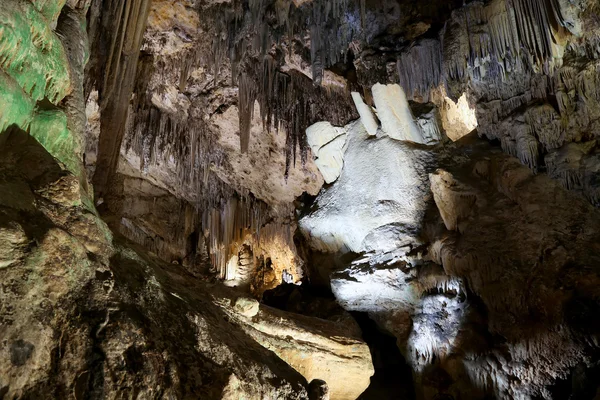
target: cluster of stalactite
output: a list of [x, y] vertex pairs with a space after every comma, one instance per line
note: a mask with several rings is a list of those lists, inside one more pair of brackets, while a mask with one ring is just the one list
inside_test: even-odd
[[221, 4], [204, 8], [200, 12], [210, 16], [209, 20], [216, 21], [216, 26], [209, 27], [213, 36], [209, 55], [204, 53], [199, 46], [194, 46], [183, 60], [181, 82], [185, 82], [191, 70], [201, 63], [209, 65], [212, 72], [217, 76], [224, 58], [228, 57], [231, 64], [231, 76], [233, 83], [237, 82], [240, 72], [239, 68], [248, 58], [260, 59], [271, 51], [291, 52], [296, 42], [303, 46], [303, 32], [310, 32], [310, 46], [313, 81], [320, 85], [323, 75], [323, 70], [339, 62], [346, 61], [349, 44], [362, 34], [361, 21], [365, 19], [366, 9], [365, 0], [316, 0], [304, 2], [297, 6], [291, 1], [237, 0], [226, 6]]
[[223, 201], [220, 207], [209, 208], [203, 211], [202, 218], [202, 229], [207, 240], [207, 249], [212, 265], [223, 279], [233, 279], [235, 272], [227, 268], [227, 263], [231, 257], [249, 234], [258, 240], [261, 234], [261, 229], [268, 217], [268, 210], [263, 203], [252, 198], [240, 199], [232, 197], [227, 201]]
[[399, 81], [406, 93], [412, 95], [416, 93], [421, 94], [427, 102], [430, 89], [439, 85], [442, 80], [442, 54], [440, 42], [434, 39], [427, 39], [417, 43], [406, 52], [402, 53], [397, 62], [397, 66], [399, 75]]
[[[248, 151], [249, 135], [255, 100], [259, 102], [265, 127], [283, 128], [287, 135], [287, 168], [294, 162], [298, 147], [303, 160], [305, 156], [304, 131], [318, 116], [329, 112], [328, 119], [345, 125], [352, 113], [349, 93], [336, 94], [317, 88], [312, 88], [312, 84], [320, 85], [324, 69], [346, 59], [349, 43], [360, 34], [359, 9], [364, 13], [365, 7], [363, 0], [359, 5], [349, 0], [324, 1], [320, 0], [312, 1], [297, 7], [290, 2], [270, 2], [263, 0], [251, 0], [247, 2], [236, 1], [229, 7], [220, 7], [218, 11], [210, 9], [206, 11], [216, 13], [219, 26], [213, 28], [212, 52], [209, 59], [199, 51], [191, 50], [181, 66], [180, 86], [184, 87], [191, 70], [201, 62], [208, 64], [216, 79], [223, 61], [227, 55], [231, 63], [231, 76], [233, 83], [239, 85], [240, 139], [242, 153]], [[310, 42], [312, 71], [312, 82], [301, 74], [279, 72], [279, 61], [300, 39], [294, 34], [310, 30]], [[336, 105], [333, 111], [319, 110], [319, 102], [325, 99]]]
[[[131, 200], [142, 210], [145, 206], [154, 211], [171, 212], [157, 227], [158, 219], [150, 214], [141, 214], [135, 210], [125, 211], [120, 219], [118, 228], [120, 233], [167, 261], [177, 261], [188, 267], [193, 271], [202, 271], [198, 267], [208, 267], [221, 278], [227, 280], [240, 280], [244, 272], [239, 269], [237, 264], [233, 265], [229, 262], [232, 256], [238, 254], [241, 248], [246, 245], [255, 256], [271, 257], [272, 250], [292, 254], [289, 264], [294, 268], [296, 251], [293, 240], [293, 231], [289, 223], [283, 224], [274, 223], [268, 206], [263, 202], [251, 196], [241, 196], [231, 193], [228, 198], [222, 197], [218, 202], [206, 203], [201, 208], [182, 200], [176, 200], [169, 196], [157, 197], [137, 197]], [[299, 271], [294, 270], [289, 272], [297, 276]]]
[[[488, 2], [474, 2], [454, 11], [437, 38], [420, 39], [398, 57], [397, 66], [400, 84], [407, 90], [408, 97], [420, 101], [427, 101], [431, 89], [444, 85], [449, 96], [455, 98], [468, 91], [470, 101], [476, 108], [479, 135], [498, 140], [505, 152], [516, 157], [534, 172], [544, 171], [571, 190], [579, 191], [595, 205], [600, 204], [598, 185], [593, 177], [598, 170], [597, 142], [600, 132], [595, 122], [600, 114], [600, 53], [597, 48], [600, 41], [594, 27], [597, 14], [593, 5], [585, 9], [579, 8], [574, 18], [573, 4], [555, 1], [519, 0], [495, 0]], [[578, 19], [584, 21], [581, 26], [573, 22]]]
[[364, 1], [339, 0], [315, 0], [304, 3], [297, 7], [290, 2], [269, 2], [265, 0], [249, 0], [247, 4], [238, 4], [238, 10], [248, 10], [231, 14], [233, 17], [228, 32], [230, 39], [229, 45], [232, 63], [243, 61], [248, 53], [265, 55], [274, 45], [291, 47], [293, 41], [297, 40], [295, 33], [309, 31], [312, 69], [314, 82], [320, 85], [324, 69], [344, 59], [350, 42], [361, 33], [359, 10], [364, 21], [365, 7]]
[[[541, 162], [540, 156], [546, 153], [551, 153], [571, 142], [576, 142], [594, 140], [600, 133], [593, 121], [600, 110], [600, 96], [596, 93], [600, 86], [600, 61], [589, 61], [584, 70], [567, 65], [555, 70], [552, 75], [528, 73], [511, 77], [509, 81], [494, 80], [492, 85], [471, 85], [475, 98], [479, 100], [478, 109], [479, 134], [489, 138], [500, 140], [504, 151], [517, 157], [535, 171]], [[548, 102], [548, 99], [555, 99], [554, 105]], [[490, 89], [496, 86], [497, 94]]]
[[255, 274], [259, 259], [270, 259], [270, 278], [253, 284], [256, 294], [283, 282], [284, 271], [298, 281], [302, 276], [302, 263], [298, 255], [294, 241], [294, 230], [291, 221], [274, 221], [266, 204], [252, 197], [242, 197], [234, 196], [227, 200], [223, 200], [220, 205], [203, 211], [199, 222], [202, 235], [197, 245], [197, 254], [205, 250], [212, 266], [220, 278], [231, 281], [236, 285], [246, 285], [256, 278]]
[[480, 80], [486, 77], [501, 77], [513, 71], [520, 73], [535, 70], [551, 75], [557, 67], [553, 45], [557, 35], [563, 34], [564, 21], [559, 4], [555, 1], [521, 0], [496, 0], [486, 4], [479, 2], [474, 2], [454, 11], [452, 17], [441, 32], [438, 39], [425, 39], [416, 43], [399, 57], [397, 64], [400, 81], [410, 99], [415, 96], [427, 99], [429, 90], [442, 84], [450, 86], [448, 93], [453, 94], [452, 86], [455, 82], [462, 83], [468, 79]]
[[292, 71], [286, 74], [279, 71], [276, 61], [273, 57], [266, 55], [261, 63], [256, 63], [252, 66], [248, 65], [240, 75], [239, 88], [240, 137], [242, 153], [247, 151], [250, 138], [250, 131], [254, 110], [254, 102], [258, 102], [264, 127], [268, 129], [282, 130], [287, 133], [286, 142], [286, 176], [292, 162], [296, 163], [296, 156], [299, 152], [302, 164], [306, 161], [306, 128], [315, 122], [321, 120], [331, 121], [335, 125], [342, 125], [347, 121], [356, 117], [350, 97], [347, 93], [316, 86], [304, 75], [298, 72]]
[[202, 120], [190, 118], [179, 120], [153, 106], [147, 106], [134, 111], [129, 121], [128, 133], [124, 142], [126, 152], [130, 151], [139, 156], [140, 161], [139, 170], [143, 173], [148, 173], [150, 168], [162, 166], [176, 174], [176, 185], [172, 188], [177, 196], [194, 200], [199, 208], [211, 207], [233, 194], [233, 190], [226, 185], [211, 172], [211, 165], [221, 166], [225, 161], [225, 156], [214, 143], [214, 137]]

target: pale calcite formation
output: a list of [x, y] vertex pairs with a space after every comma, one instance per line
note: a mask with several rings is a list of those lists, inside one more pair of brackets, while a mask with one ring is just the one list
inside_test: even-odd
[[446, 96], [445, 88], [441, 87], [432, 92], [432, 101], [439, 107], [443, 128], [450, 139], [455, 141], [468, 134], [478, 127], [475, 108], [468, 103], [466, 93], [463, 93], [456, 102]]
[[307, 139], [309, 145], [315, 158], [315, 164], [321, 173], [326, 183], [333, 183], [339, 176], [343, 166], [343, 159], [346, 146], [347, 135], [344, 128], [333, 127], [329, 122], [319, 122], [309, 127], [306, 131]]
[[316, 201], [318, 207], [311, 213], [300, 220], [299, 227], [313, 248], [320, 251], [343, 252], [356, 252], [376, 250], [389, 247], [391, 243], [410, 243], [417, 242], [418, 227], [427, 207], [427, 201], [431, 198], [427, 191], [427, 177], [419, 172], [424, 170], [431, 161], [431, 154], [415, 147], [410, 143], [396, 140], [389, 137], [373, 138], [368, 135], [360, 120], [347, 126], [348, 138], [348, 146], [344, 156], [344, 167], [335, 185], [322, 192]]
[[237, 299], [232, 309], [228, 303], [222, 303], [225, 310], [238, 321], [245, 331], [256, 341], [275, 353], [306, 378], [309, 382], [318, 379], [326, 382], [331, 400], [355, 400], [369, 386], [370, 378], [374, 372], [369, 348], [361, 339], [354, 336], [342, 325], [327, 320], [288, 313], [262, 305], [257, 313], [248, 311], [250, 301]]
[[[476, 192], [473, 188], [465, 185], [453, 179], [452, 175], [443, 170], [439, 170], [430, 175], [431, 188], [435, 202], [440, 212], [440, 215], [443, 220], [445, 225], [448, 230], [456, 230], [461, 231], [462, 221], [468, 218], [476, 205], [481, 206], [475, 203], [484, 201]], [[443, 190], [443, 188], [453, 188], [450, 190]]]
[[396, 84], [383, 85], [378, 83], [372, 87], [373, 99], [376, 109], [378, 119], [381, 121], [381, 127], [384, 134], [394, 139], [426, 144], [430, 142], [422, 133], [416, 124], [414, 118], [408, 105], [408, 101], [402, 88]]
[[373, 136], [377, 134], [378, 127], [378, 123], [373, 114], [373, 112], [369, 106], [365, 104], [360, 94], [356, 92], [352, 92], [351, 94], [355, 105], [360, 116], [361, 120], [365, 128], [369, 134]]

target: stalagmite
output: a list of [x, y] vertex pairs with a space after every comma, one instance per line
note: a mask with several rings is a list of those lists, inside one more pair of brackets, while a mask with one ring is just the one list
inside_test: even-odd
[[351, 93], [353, 100], [361, 119], [361, 121], [369, 134], [374, 136], [377, 134], [378, 124], [376, 120], [370, 107], [366, 104], [364, 102], [360, 94], [356, 92]]

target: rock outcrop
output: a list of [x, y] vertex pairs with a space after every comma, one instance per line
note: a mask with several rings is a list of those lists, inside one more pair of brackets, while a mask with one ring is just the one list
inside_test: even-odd
[[[384, 329], [396, 336], [398, 346], [413, 368], [418, 396], [425, 399], [445, 395], [455, 398], [483, 398], [488, 395], [504, 398], [554, 398], [557, 382], [569, 379], [576, 367], [583, 370], [583, 376], [594, 373], [599, 331], [594, 324], [582, 324], [576, 314], [587, 320], [600, 309], [594, 286], [599, 277], [595, 250], [598, 234], [595, 228], [600, 213], [581, 196], [567, 191], [546, 176], [533, 174], [516, 160], [470, 135], [451, 145], [421, 146], [388, 138], [371, 138], [358, 122], [348, 129], [348, 145], [340, 178], [320, 193], [308, 214], [301, 218], [300, 226], [310, 246], [316, 251], [330, 253], [339, 261], [319, 267], [329, 273], [332, 291], [342, 306], [349, 311], [366, 312]], [[353, 252], [355, 260], [344, 266], [344, 262]], [[595, 384], [588, 381], [589, 391]], [[577, 312], [571, 307], [584, 307]]]
[[346, 326], [337, 322], [299, 315], [295, 315], [262, 305], [255, 313], [241, 307], [240, 299], [236, 299], [233, 313], [228, 303], [223, 306], [232, 320], [237, 320], [247, 334], [266, 348], [272, 351], [305, 377], [308, 382], [319, 380], [326, 382], [330, 400], [355, 399], [369, 386], [369, 379], [374, 373], [369, 348], [360, 337], [352, 337]]
[[[85, 116], [83, 68], [89, 53], [84, 25], [88, 2], [32, 2], [18, 0], [0, 4], [0, 14], [4, 17], [0, 32], [1, 71], [0, 102], [6, 111], [0, 111], [0, 308], [0, 398], [102, 398], [133, 397], [137, 398], [308, 399], [306, 377], [333, 381], [326, 392], [338, 399], [355, 398], [367, 385], [373, 370], [367, 344], [335, 323], [278, 311], [261, 311], [251, 302], [225, 307], [235, 295], [220, 285], [209, 284], [201, 269], [188, 270], [178, 263], [168, 264], [147, 253], [160, 247], [141, 241], [146, 249], [136, 247], [119, 235], [114, 235], [96, 210], [81, 158]], [[186, 232], [173, 208], [188, 206], [162, 188], [136, 176], [115, 179], [116, 170], [110, 170], [112, 146], [121, 144], [118, 138], [103, 139], [103, 132], [112, 126], [124, 133], [123, 96], [127, 105], [137, 58], [148, 2], [135, 2], [123, 15], [117, 10], [127, 2], [114, 3], [117, 29], [99, 35], [132, 35], [124, 48], [113, 48], [108, 56], [109, 70], [101, 90], [99, 161], [93, 171], [101, 175], [97, 204], [120, 199], [108, 206], [121, 208], [122, 214], [104, 214], [111, 226], [115, 217], [132, 232], [138, 232], [132, 222], [138, 215], [155, 214], [158, 197], [168, 220], [167, 227], [176, 235]], [[288, 228], [265, 224], [259, 215], [251, 225], [236, 199], [228, 199], [230, 217], [212, 218], [216, 233], [225, 225], [230, 227], [220, 240], [247, 240], [234, 229], [262, 228], [253, 251], [263, 259], [267, 255], [274, 274], [283, 274], [278, 265], [289, 265], [287, 275], [272, 278], [275, 283], [298, 272]], [[348, 365], [356, 365], [348, 372], [358, 385], [345, 389], [335, 372]], [[126, 183], [136, 188], [137, 197], [118, 196], [119, 185]], [[165, 230], [165, 220], [155, 215], [144, 228]], [[298, 349], [288, 346], [282, 332], [299, 336]], [[92, 20], [100, 11], [96, 3], [91, 8]], [[211, 248], [212, 263], [218, 264], [215, 249]], [[301, 356], [303, 351], [312, 352], [312, 360]], [[113, 11], [104, 10], [104, 21]], [[176, 247], [172, 241], [163, 248]], [[118, 185], [107, 189], [106, 182]]]
[[61, 169], [54, 159], [32, 138], [22, 131], [14, 130], [2, 134], [0, 171], [4, 190], [0, 196], [0, 217], [9, 241], [3, 240], [0, 257], [4, 264], [0, 272], [2, 285], [0, 314], [2, 342], [0, 368], [0, 386], [4, 397], [13, 398], [67, 397], [73, 395], [77, 398], [112, 398], [124, 395], [150, 397], [160, 396], [216, 398], [306, 398], [305, 380], [289, 366], [255, 342], [245, 333], [224, 320], [225, 315], [214, 301], [206, 284], [190, 276], [184, 269], [155, 260], [112, 239], [110, 231], [94, 212], [86, 208], [82, 201], [77, 178]]
[[24, 132], [16, 130], [2, 134], [0, 171], [3, 190], [0, 200], [3, 240], [0, 250], [2, 286], [1, 328], [3, 341], [0, 385], [4, 396], [22, 398], [51, 395], [59, 399], [73, 393], [78, 398], [110, 398], [125, 394], [147, 397], [162, 396], [236, 399], [244, 398], [306, 399], [306, 380], [321, 379], [327, 380], [331, 399], [354, 399], [367, 387], [373, 371], [368, 346], [358, 337], [348, 336], [342, 325], [320, 319], [300, 316], [259, 306], [257, 300], [231, 300], [235, 295], [192, 276], [181, 266], [165, 264], [123, 244], [122, 239], [113, 240], [110, 231], [94, 212], [86, 209], [81, 200], [77, 179], [59, 166], [41, 146]]

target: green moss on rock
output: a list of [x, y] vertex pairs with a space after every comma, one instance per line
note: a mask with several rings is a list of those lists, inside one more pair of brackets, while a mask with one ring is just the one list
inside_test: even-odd
[[66, 3], [66, 0], [30, 0], [39, 12], [51, 23], [56, 22], [59, 16], [62, 9]]
[[21, 0], [0, 1], [0, 66], [5, 72], [16, 80], [23, 90], [27, 94], [36, 102], [46, 98], [55, 105], [70, 93], [70, 76], [68, 59], [62, 44], [56, 34], [52, 31], [48, 20], [30, 2]]
[[7, 130], [12, 124], [28, 132], [54, 156], [60, 161], [71, 171], [78, 175], [81, 169], [76, 150], [77, 145], [73, 136], [67, 127], [67, 116], [63, 111], [57, 108], [49, 110], [37, 110], [34, 101], [25, 93], [14, 79], [0, 69], [0, 132]]
[[57, 109], [53, 110], [40, 110], [35, 114], [29, 129], [30, 134], [51, 154], [64, 164], [72, 172], [77, 173], [80, 168], [80, 163], [76, 156], [76, 144], [73, 136], [67, 128], [67, 117], [65, 113], [60, 110]]
[[19, 85], [15, 80], [0, 69], [0, 132], [4, 132], [11, 125], [15, 124], [27, 131], [32, 119], [32, 115], [35, 105], [34, 101], [27, 95], [23, 91]]

